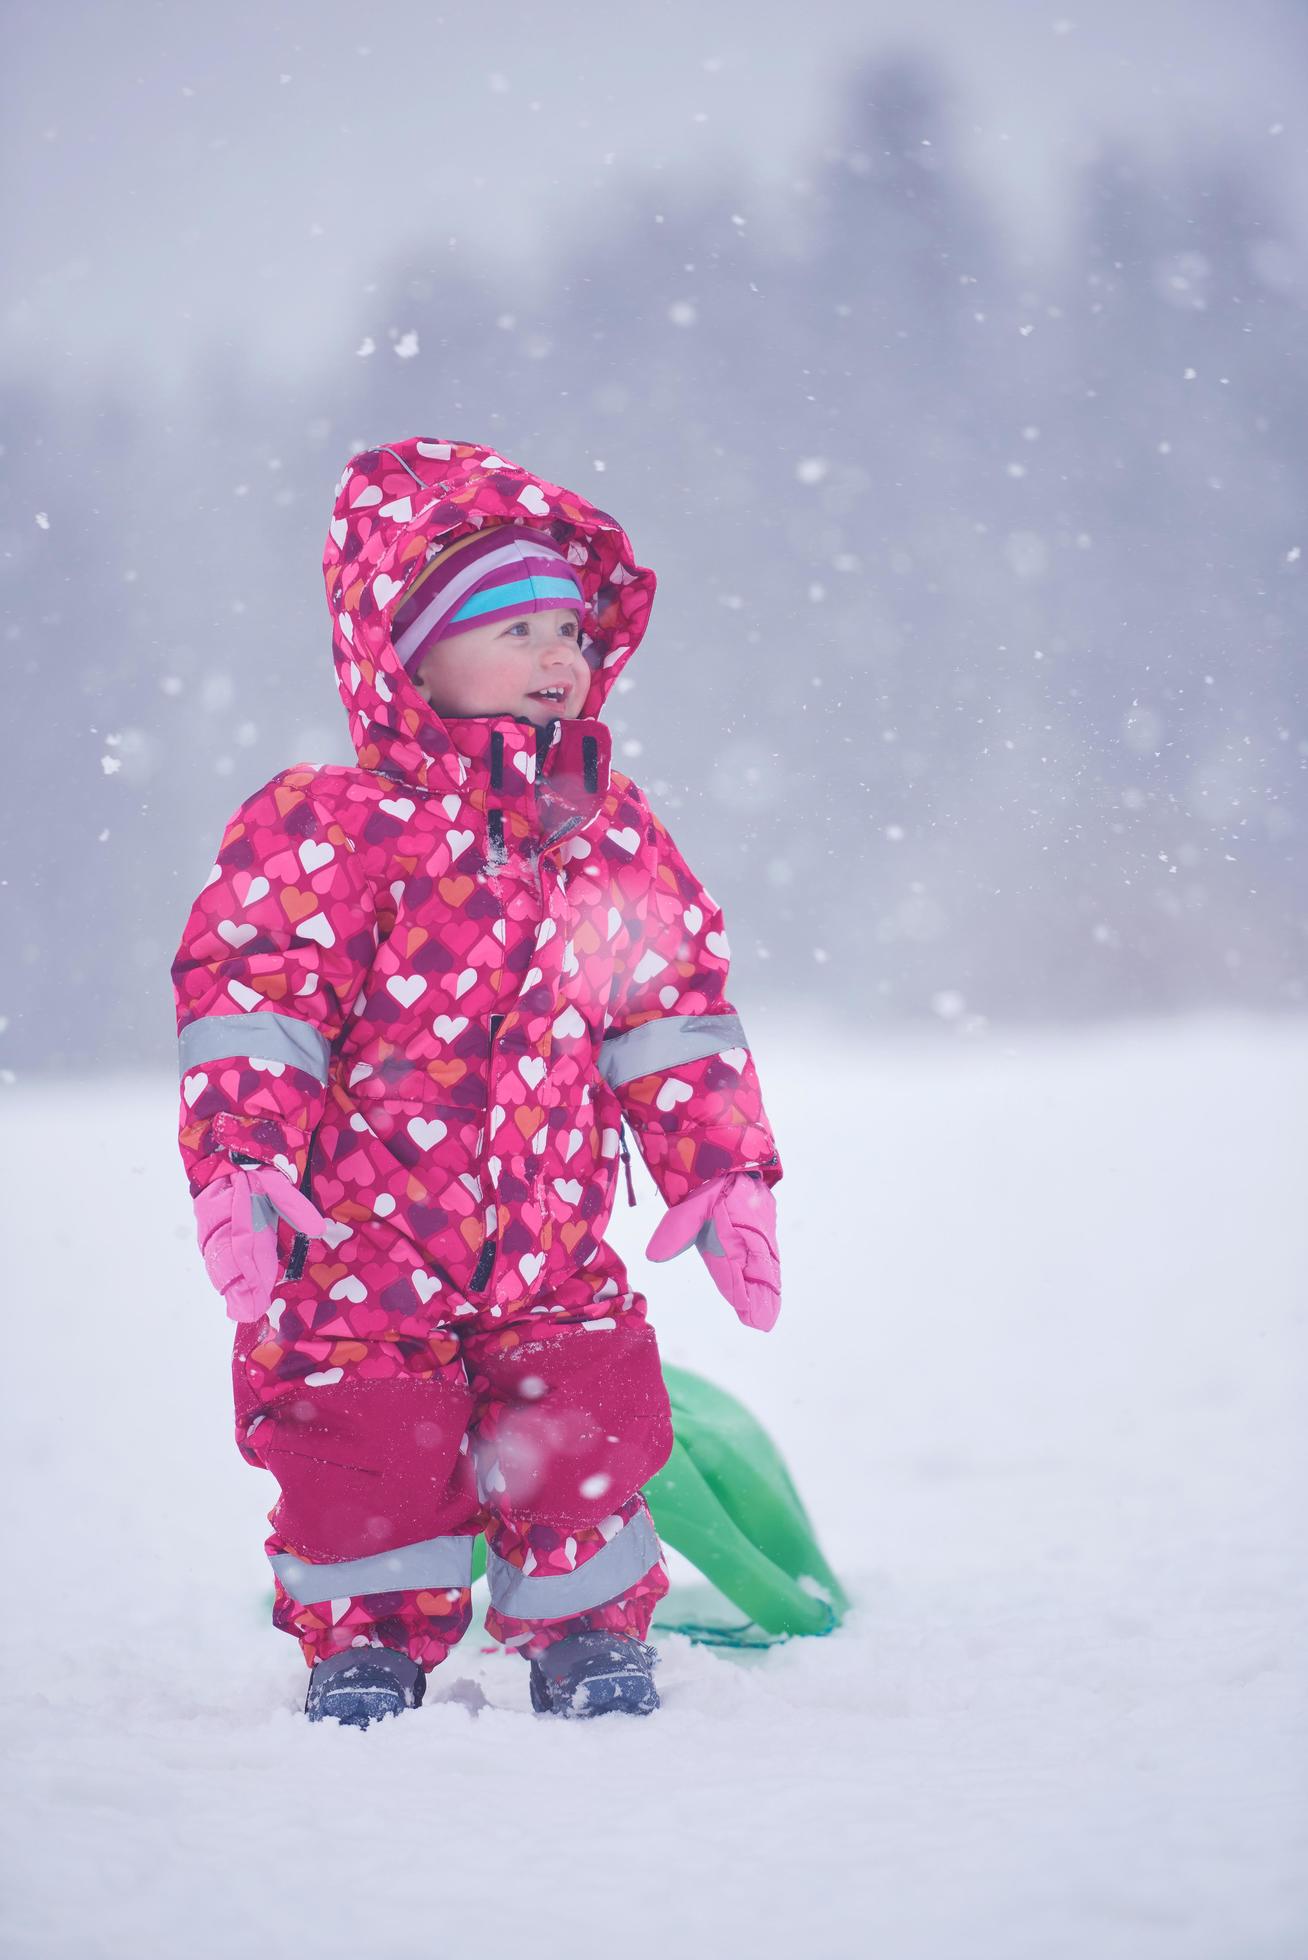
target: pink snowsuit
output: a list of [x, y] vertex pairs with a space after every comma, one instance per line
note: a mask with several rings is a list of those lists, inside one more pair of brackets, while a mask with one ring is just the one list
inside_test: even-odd
[[[286, 1169], [332, 1222], [328, 1242], [310, 1242], [280, 1225], [282, 1270], [268, 1318], [238, 1330], [234, 1368], [239, 1448], [281, 1486], [271, 1518], [277, 1623], [298, 1636], [308, 1660], [376, 1640], [434, 1666], [467, 1628], [472, 1540], [487, 1534], [492, 1634], [529, 1652], [588, 1626], [644, 1635], [667, 1578], [640, 1488], [667, 1460], [672, 1434], [653, 1332], [604, 1231], [614, 1199], [624, 1117], [669, 1205], [731, 1169], [781, 1174], [740, 1023], [724, 996], [728, 954], [720, 915], [633, 784], [612, 769], [601, 704], [645, 630], [655, 583], [614, 521], [589, 503], [473, 444], [414, 439], [359, 454], [341, 476], [324, 564], [338, 675], [359, 766], [291, 767], [252, 796], [233, 817], [174, 961], [182, 1067], [181, 1150], [195, 1194], [237, 1153]], [[432, 554], [486, 521], [520, 522], [552, 536], [581, 581], [592, 683], [581, 719], [541, 727], [506, 716], [441, 721], [407, 678], [390, 639], [396, 600]]]

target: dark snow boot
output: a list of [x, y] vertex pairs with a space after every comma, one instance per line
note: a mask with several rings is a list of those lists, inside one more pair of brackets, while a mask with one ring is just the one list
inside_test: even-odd
[[652, 1677], [658, 1657], [655, 1649], [628, 1635], [589, 1630], [563, 1639], [531, 1661], [530, 1692], [534, 1710], [578, 1720], [617, 1711], [644, 1716], [660, 1708], [660, 1699]]
[[366, 1728], [369, 1723], [420, 1705], [425, 1691], [425, 1672], [407, 1655], [381, 1646], [345, 1650], [313, 1664], [304, 1710], [311, 1723], [332, 1719], [344, 1725]]

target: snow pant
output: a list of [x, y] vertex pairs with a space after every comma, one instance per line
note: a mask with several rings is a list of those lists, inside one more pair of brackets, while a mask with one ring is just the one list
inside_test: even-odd
[[472, 1545], [485, 1532], [492, 1637], [529, 1655], [585, 1628], [644, 1636], [668, 1581], [641, 1487], [666, 1462], [672, 1443], [670, 1412], [652, 1328], [633, 1312], [616, 1319], [442, 1330], [425, 1342], [307, 1341], [284, 1346], [263, 1326], [238, 1333], [234, 1367], [238, 1441], [246, 1459], [270, 1470], [280, 1487], [267, 1546], [276, 1579], [274, 1622], [297, 1636], [308, 1663], [354, 1645], [379, 1644], [405, 1651], [427, 1670], [443, 1660], [469, 1625]]

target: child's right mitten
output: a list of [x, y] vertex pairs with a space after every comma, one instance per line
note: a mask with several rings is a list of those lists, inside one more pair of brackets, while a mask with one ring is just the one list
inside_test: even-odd
[[776, 1237], [776, 1206], [771, 1190], [758, 1178], [747, 1173], [728, 1173], [699, 1188], [668, 1211], [649, 1241], [646, 1255], [656, 1262], [673, 1258], [694, 1243], [717, 1287], [746, 1326], [765, 1332], [773, 1328], [780, 1311], [780, 1268]]
[[232, 1163], [194, 1198], [200, 1248], [211, 1283], [224, 1295], [229, 1318], [240, 1323], [260, 1320], [268, 1311], [278, 1274], [276, 1223], [280, 1215], [295, 1231], [311, 1238], [321, 1238], [329, 1224], [312, 1202], [279, 1171], [267, 1165]]

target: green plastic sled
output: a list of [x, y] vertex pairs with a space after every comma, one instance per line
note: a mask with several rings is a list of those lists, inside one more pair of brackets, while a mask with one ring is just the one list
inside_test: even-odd
[[659, 1626], [714, 1645], [762, 1645], [791, 1635], [825, 1635], [841, 1622], [848, 1605], [847, 1596], [818, 1546], [813, 1528], [778, 1450], [762, 1426], [736, 1398], [687, 1370], [665, 1365], [675, 1439], [669, 1461], [644, 1490], [660, 1538], [691, 1561], [716, 1590], [747, 1616], [747, 1626], [731, 1627], [677, 1621], [672, 1598], [658, 1614]]

